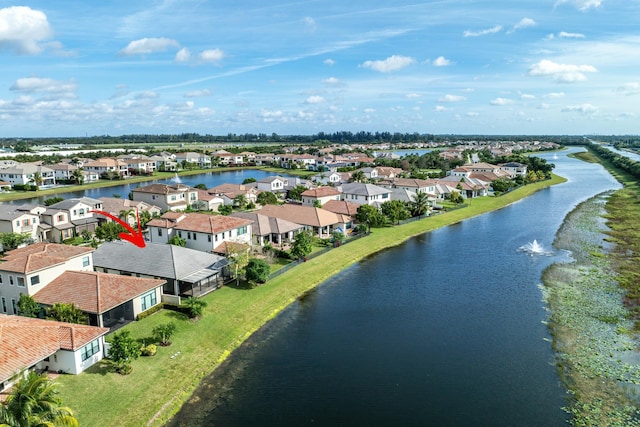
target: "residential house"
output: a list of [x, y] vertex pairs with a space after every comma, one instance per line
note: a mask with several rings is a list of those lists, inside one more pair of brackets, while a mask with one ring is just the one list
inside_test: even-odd
[[134, 157], [136, 158], [122, 159], [127, 163], [127, 167], [130, 174], [134, 174], [138, 175], [143, 174], [152, 175], [157, 169], [157, 165], [155, 160], [145, 156], [141, 157]]
[[473, 198], [487, 195], [489, 190], [489, 185], [488, 183], [471, 177], [451, 175], [434, 181], [438, 183], [443, 183], [451, 187], [453, 187], [465, 198]]
[[89, 271], [93, 270], [91, 254], [94, 250], [93, 248], [64, 245], [52, 243], [38, 243], [6, 252], [0, 264], [0, 313], [7, 314], [17, 314], [17, 302], [21, 294], [32, 295], [42, 289], [53, 280], [67, 270], [78, 270]]
[[105, 357], [104, 336], [110, 329], [86, 325], [75, 324], [18, 316], [9, 316], [0, 314], [0, 370], [0, 392], [13, 384], [14, 375], [25, 369], [34, 369], [40, 371], [62, 372], [72, 374], [79, 374]]
[[240, 155], [227, 152], [227, 151], [222, 150], [212, 154], [212, 158], [213, 157], [217, 158], [217, 164], [225, 166], [232, 166], [239, 165], [243, 164], [243, 157]]
[[189, 164], [197, 166], [199, 168], [211, 168], [212, 163], [211, 156], [202, 153], [192, 152], [184, 152], [180, 153], [175, 153], [175, 160], [180, 166], [184, 167], [184, 165]]
[[69, 211], [51, 208], [47, 208], [40, 216], [40, 224], [39, 224], [42, 241], [50, 241], [58, 243], [62, 243], [63, 241], [74, 237], [75, 226], [71, 221], [69, 217]]
[[291, 243], [294, 239], [295, 235], [304, 229], [303, 225], [294, 223], [277, 217], [269, 217], [256, 212], [235, 212], [228, 216], [252, 221], [251, 227], [252, 233], [252, 244], [262, 246], [268, 244], [272, 244], [278, 246]]
[[375, 169], [377, 173], [377, 177], [380, 179], [392, 179], [400, 177], [405, 172], [401, 168], [387, 167], [380, 166], [376, 166]]
[[509, 162], [498, 165], [500, 169], [506, 171], [513, 178], [520, 176], [526, 177], [527, 173], [527, 165], [521, 163], [515, 162]]
[[[145, 202], [119, 198], [107, 197], [101, 197], [99, 200], [101, 201], [103, 206], [102, 211], [106, 212], [114, 216], [124, 220], [132, 227], [137, 225], [136, 211], [140, 215], [147, 211], [150, 217], [159, 216], [162, 211], [159, 206], [151, 205]], [[100, 217], [100, 220], [104, 220], [108, 222], [113, 221], [109, 218], [105, 217]], [[124, 212], [128, 215], [123, 216]]]
[[149, 157], [149, 160], [154, 161], [156, 170], [161, 171], [176, 171], [179, 165], [175, 159], [175, 154], [167, 152], [162, 152]]
[[63, 180], [70, 181], [74, 179], [73, 176], [74, 171], [78, 169], [78, 167], [69, 163], [59, 163], [47, 166], [54, 171], [54, 176], [56, 181], [59, 180]]
[[215, 252], [216, 247], [225, 242], [232, 242], [250, 245], [252, 232], [252, 222], [244, 219], [228, 216], [197, 213], [181, 213], [167, 212], [159, 218], [154, 219], [147, 224], [149, 231], [149, 238], [152, 243], [166, 243], [175, 236], [186, 240], [186, 247], [207, 252]]
[[[28, 184], [33, 185], [37, 185], [40, 187], [47, 187], [55, 184], [55, 171], [48, 167], [25, 163], [18, 163], [14, 166], [0, 169], [0, 180], [8, 182], [12, 185], [24, 185]], [[39, 180], [37, 177], [39, 174]]]
[[158, 206], [163, 211], [170, 211], [184, 210], [193, 204], [198, 201], [198, 190], [189, 186], [177, 183], [171, 185], [158, 183], [136, 188], [131, 191], [133, 200], [145, 202], [150, 205]]
[[136, 277], [162, 279], [166, 282], [163, 287], [162, 302], [180, 303], [180, 297], [200, 295], [216, 289], [222, 285], [224, 280], [228, 275], [228, 261], [223, 257], [214, 254], [174, 245], [153, 243], [148, 242], [143, 250], [127, 242], [116, 241], [102, 243], [93, 255], [95, 271], [104, 272]]
[[268, 166], [273, 164], [275, 160], [275, 155], [272, 153], [259, 153], [255, 155], [255, 157], [254, 161], [256, 165], [261, 166]]
[[257, 195], [260, 192], [253, 186], [241, 184], [223, 184], [206, 190], [208, 194], [217, 196], [223, 199], [225, 205], [234, 205], [235, 203], [234, 199], [240, 195], [244, 195], [247, 203], [256, 203]]
[[100, 200], [87, 197], [83, 197], [79, 198], [73, 198], [62, 201], [49, 206], [50, 209], [61, 210], [68, 212], [69, 219], [74, 226], [74, 231], [75, 235], [79, 235], [86, 230], [93, 233], [98, 225], [98, 214], [91, 212], [95, 210], [103, 211], [102, 201]]
[[39, 240], [39, 232], [38, 228], [40, 221], [38, 213], [32, 213], [29, 209], [25, 209], [15, 205], [7, 204], [0, 204], [0, 232], [9, 232], [22, 234], [28, 232], [32, 240]]
[[387, 201], [391, 200], [389, 189], [372, 184], [356, 183], [345, 183], [340, 186], [339, 189], [342, 193], [342, 199], [351, 202], [359, 204], [366, 204], [379, 206], [381, 204]]
[[198, 189], [198, 198], [197, 205], [194, 207], [200, 210], [207, 210], [217, 212], [219, 207], [225, 204], [225, 202], [223, 198], [210, 193], [206, 190]]
[[82, 167], [87, 171], [97, 173], [101, 177], [111, 174], [116, 174], [121, 176], [119, 177], [126, 177], [130, 175], [129, 172], [127, 162], [119, 159], [107, 158], [102, 158], [86, 163]]
[[238, 154], [243, 157], [243, 164], [256, 164], [256, 158], [257, 154], [254, 152], [244, 151]]
[[312, 176], [311, 179], [314, 182], [320, 185], [337, 185], [342, 182], [342, 176], [339, 172], [330, 171], [328, 172], [322, 172]]
[[258, 190], [263, 191], [268, 191], [273, 193], [279, 196], [284, 197], [288, 183], [288, 179], [280, 176], [273, 176], [264, 178], [257, 181], [253, 184]]
[[161, 302], [163, 285], [167, 282], [161, 279], [131, 277], [92, 271], [66, 271], [33, 295], [34, 300], [44, 306], [51, 306], [57, 303], [72, 303], [87, 315], [90, 325], [105, 327], [111, 327], [120, 323], [135, 320], [138, 315]]
[[351, 218], [345, 215], [338, 214], [319, 208], [294, 204], [285, 204], [283, 205], [267, 205], [255, 212], [269, 217], [285, 219], [290, 222], [303, 225], [305, 230], [309, 230], [315, 235], [321, 238], [328, 238], [334, 230], [350, 228]]
[[[351, 217], [355, 217], [358, 209], [361, 205], [343, 200], [330, 200], [322, 205], [322, 209], [338, 214], [345, 215]], [[351, 226], [347, 223], [347, 227]]]
[[319, 187], [307, 190], [301, 193], [302, 203], [304, 205], [308, 205], [313, 206], [318, 203], [322, 206], [329, 201], [334, 200], [340, 200], [342, 194], [336, 187]]

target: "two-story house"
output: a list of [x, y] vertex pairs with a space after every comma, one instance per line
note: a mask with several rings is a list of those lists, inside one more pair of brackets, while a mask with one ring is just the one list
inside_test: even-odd
[[30, 237], [35, 241], [39, 240], [39, 231], [38, 227], [40, 223], [39, 212], [32, 212], [29, 205], [20, 206], [5, 204], [0, 204], [0, 232], [9, 232], [21, 234], [29, 233]]
[[273, 193], [279, 196], [284, 196], [288, 185], [288, 179], [280, 176], [273, 176], [264, 178], [257, 181], [253, 184], [258, 190], [263, 191], [268, 191]]
[[329, 201], [334, 200], [340, 200], [342, 194], [336, 187], [320, 187], [304, 191], [301, 195], [303, 205], [308, 205], [313, 206], [318, 203], [322, 206]]
[[195, 165], [200, 168], [210, 168], [212, 163], [210, 156], [202, 153], [192, 152], [184, 152], [180, 153], [175, 153], [175, 161], [180, 165], [190, 164]]
[[122, 160], [118, 159], [108, 158], [101, 158], [94, 161], [88, 162], [83, 165], [83, 167], [86, 171], [95, 172], [101, 176], [111, 174], [117, 174], [123, 177], [129, 176], [128, 166], [126, 162]]
[[37, 185], [40, 187], [47, 187], [55, 184], [55, 171], [45, 166], [41, 166], [25, 163], [18, 163], [11, 167], [0, 169], [0, 180], [8, 182], [12, 185], [26, 185], [24, 184]]
[[149, 229], [149, 238], [152, 243], [167, 243], [172, 237], [177, 236], [187, 242], [185, 247], [207, 252], [216, 252], [216, 248], [225, 242], [230, 242], [251, 245], [252, 221], [246, 219], [227, 216], [195, 213], [181, 213], [167, 212], [159, 218], [150, 221], [147, 225]]
[[391, 200], [390, 195], [390, 190], [373, 184], [355, 183], [344, 183], [339, 188], [342, 193], [342, 199], [353, 203], [374, 205], [378, 206], [383, 203]]
[[69, 211], [51, 208], [47, 208], [40, 216], [40, 224], [42, 240], [45, 241], [52, 241], [58, 243], [74, 237], [74, 231], [75, 227], [69, 218]]
[[102, 210], [103, 208], [102, 201], [100, 200], [87, 197], [82, 197], [80, 198], [73, 198], [62, 201], [49, 206], [50, 209], [66, 211], [68, 214], [69, 220], [74, 226], [74, 231], [75, 235], [79, 235], [85, 230], [94, 233], [99, 221], [98, 221], [97, 214], [93, 214], [92, 210]]
[[172, 211], [185, 210], [190, 206], [198, 201], [198, 189], [177, 183], [172, 185], [166, 184], [152, 184], [145, 186], [136, 188], [131, 191], [133, 200], [145, 202], [150, 205], [154, 205], [158, 207], [163, 211]]

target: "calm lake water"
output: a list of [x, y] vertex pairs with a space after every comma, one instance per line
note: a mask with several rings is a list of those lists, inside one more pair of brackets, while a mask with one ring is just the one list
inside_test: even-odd
[[568, 178], [569, 182], [542, 191], [509, 207], [413, 238], [401, 246], [384, 251], [358, 263], [327, 281], [305, 298], [296, 302], [252, 337], [213, 374], [205, 378], [192, 403], [186, 404], [170, 425], [223, 426], [557, 426], [566, 425], [567, 415], [561, 410], [567, 396], [558, 378], [545, 321], [546, 313], [538, 286], [543, 269], [553, 262], [568, 261], [569, 255], [562, 252], [532, 256], [517, 249], [536, 239], [549, 252], [555, 235], [565, 216], [580, 202], [607, 189], [620, 188], [617, 182], [601, 167], [565, 157], [579, 147], [560, 153], [542, 155], [557, 165], [555, 172]]

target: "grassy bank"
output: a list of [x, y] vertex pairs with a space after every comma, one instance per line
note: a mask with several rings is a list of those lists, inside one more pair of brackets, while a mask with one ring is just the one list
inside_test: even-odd
[[106, 362], [78, 376], [62, 376], [58, 380], [61, 384], [61, 396], [66, 405], [74, 409], [82, 425], [92, 426], [103, 425], [135, 426], [164, 424], [188, 399], [203, 377], [211, 372], [235, 349], [253, 333], [295, 300], [346, 267], [388, 247], [398, 245], [410, 237], [506, 206], [550, 185], [564, 182], [563, 178], [556, 176], [551, 180], [526, 186], [501, 197], [475, 199], [465, 208], [395, 227], [374, 229], [371, 235], [334, 249], [295, 268], [253, 290], [247, 290], [225, 287], [204, 297], [209, 304], [201, 321], [194, 323], [173, 312], [161, 311], [143, 320], [126, 326], [136, 338], [151, 341], [150, 332], [155, 325], [172, 321], [176, 322], [178, 329], [170, 347], [158, 347], [158, 353], [155, 357], [138, 359], [133, 364], [133, 372], [127, 376], [110, 373]]

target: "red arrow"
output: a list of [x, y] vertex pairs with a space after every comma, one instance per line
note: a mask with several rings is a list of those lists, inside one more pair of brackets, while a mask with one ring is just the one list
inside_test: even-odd
[[92, 210], [89, 212], [94, 212], [98, 214], [103, 215], [109, 218], [123, 226], [130, 233], [123, 232], [119, 233], [119, 237], [124, 240], [126, 240], [143, 249], [146, 245], [142, 232], [140, 223], [140, 219], [138, 210], [136, 208], [136, 220], [137, 218], [138, 231], [134, 230], [129, 224], [110, 214], [106, 212], [97, 210]]

